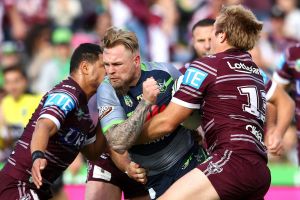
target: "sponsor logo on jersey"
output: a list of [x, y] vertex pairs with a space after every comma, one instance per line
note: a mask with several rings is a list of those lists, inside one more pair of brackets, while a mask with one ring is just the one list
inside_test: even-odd
[[205, 72], [199, 69], [193, 68], [194, 67], [189, 67], [186, 72], [183, 79], [182, 83], [186, 85], [190, 86], [196, 89], [199, 89], [203, 82], [206, 78], [208, 74], [208, 73]]
[[261, 132], [255, 128], [257, 127], [253, 125], [246, 125], [246, 130], [249, 131], [254, 135], [257, 140], [263, 144], [264, 144], [263, 140], [263, 136]]
[[125, 104], [130, 107], [134, 106], [133, 105], [133, 103], [131, 99], [128, 95], [125, 95], [124, 98]]
[[62, 87], [70, 88], [71, 89], [75, 90], [77, 89], [73, 86], [69, 85], [62, 85]]
[[245, 73], [249, 74], [253, 73], [256, 74], [260, 74], [260, 72], [259, 68], [251, 66], [248, 66], [243, 63], [232, 63], [231, 65], [231, 63], [227, 61], [227, 63], [230, 69], [232, 69], [237, 72]]
[[99, 120], [101, 120], [102, 119], [110, 113], [112, 112], [113, 108], [112, 106], [100, 106], [102, 107], [98, 107], [99, 112], [98, 115], [99, 113], [98, 117], [99, 115]]
[[167, 85], [165, 80], [161, 81], [163, 80], [157, 80], [157, 83], [159, 87], [160, 93], [164, 93], [167, 89]]
[[49, 94], [46, 101], [44, 105], [44, 107], [55, 105], [56, 106], [66, 114], [68, 113], [75, 108], [75, 103], [73, 99], [68, 95], [64, 93], [52, 93], [54, 94]]
[[75, 114], [77, 117], [79, 121], [83, 118], [85, 114], [80, 107]]
[[141, 101], [143, 96], [143, 94], [138, 95], [136, 98], [138, 101]]

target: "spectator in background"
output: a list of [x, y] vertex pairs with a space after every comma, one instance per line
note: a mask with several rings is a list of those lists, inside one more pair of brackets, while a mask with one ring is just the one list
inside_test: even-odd
[[3, 85], [3, 75], [2, 70], [8, 67], [16, 65], [20, 63], [21, 63], [21, 57], [20, 52], [16, 43], [11, 41], [5, 41], [7, 42], [3, 42], [0, 46], [0, 87], [4, 86]]
[[258, 44], [254, 50], [258, 51], [260, 55], [262, 63], [258, 65], [263, 68], [265, 72], [272, 74], [278, 65], [282, 60], [282, 54], [285, 49], [289, 46], [293, 44], [297, 43], [297, 40], [287, 35], [284, 30], [284, 26], [285, 14], [281, 8], [275, 5], [271, 9], [269, 13], [270, 14], [270, 18], [268, 26], [266, 26], [266, 29], [258, 43]]
[[72, 38], [72, 31], [68, 28], [58, 28], [53, 31], [51, 39], [53, 47], [53, 56], [48, 59], [44, 63], [36, 80], [35, 84], [35, 91], [41, 93], [45, 93], [50, 90], [53, 86], [57, 84], [62, 80], [66, 78], [69, 74], [70, 57], [72, 52], [70, 43]]
[[49, 16], [53, 21], [54, 25], [60, 27], [64, 27], [71, 28], [75, 19], [79, 17], [82, 13], [82, 9], [81, 4], [79, 0], [50, 0], [48, 8]]
[[300, 29], [300, 11], [297, 7], [298, 1], [296, 0], [276, 0], [276, 4], [278, 5], [280, 9], [282, 9], [285, 14], [284, 24], [284, 28], [285, 34], [289, 37], [299, 40], [300, 40], [300, 33], [299, 35]]
[[33, 27], [30, 30], [24, 42], [25, 46], [25, 50], [27, 55], [28, 63], [28, 68], [27, 69], [28, 75], [30, 82], [31, 90], [35, 92], [39, 92], [38, 87], [38, 79], [40, 74], [43, 69], [44, 65], [51, 59], [52, 59], [54, 54], [53, 49], [51, 42], [51, 28], [49, 24], [45, 23], [46, 24], [37, 24]]
[[6, 147], [1, 151], [4, 153], [0, 159], [2, 162], [5, 161], [11, 152], [14, 146], [14, 143], [18, 140], [22, 133], [24, 128], [28, 122], [32, 114], [38, 106], [41, 96], [29, 93], [27, 90], [28, 86], [28, 81], [25, 72], [18, 66], [12, 66], [3, 70], [4, 80], [4, 88], [7, 94], [3, 99], [0, 106], [1, 110], [0, 111], [1, 120], [0, 121], [2, 130], [1, 132], [1, 136], [6, 142]]

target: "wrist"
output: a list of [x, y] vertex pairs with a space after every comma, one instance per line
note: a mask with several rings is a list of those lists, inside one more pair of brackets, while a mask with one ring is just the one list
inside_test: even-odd
[[32, 158], [32, 162], [33, 164], [35, 160], [41, 158], [41, 159], [45, 159], [45, 155], [44, 152], [40, 151], [41, 150], [37, 150], [35, 151], [31, 154]]

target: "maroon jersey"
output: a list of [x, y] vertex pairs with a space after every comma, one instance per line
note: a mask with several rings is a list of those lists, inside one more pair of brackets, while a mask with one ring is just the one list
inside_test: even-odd
[[43, 181], [52, 183], [69, 166], [76, 157], [83, 146], [94, 142], [96, 138], [95, 133], [95, 127], [91, 120], [87, 104], [87, 97], [78, 84], [70, 77], [57, 85], [43, 97], [38, 107], [26, 127], [23, 134], [19, 140], [6, 165], [3, 170], [3, 172], [18, 180], [28, 182], [31, 173], [32, 161], [30, 150], [30, 142], [38, 119], [43, 118], [49, 119], [55, 123], [58, 129], [58, 132], [50, 138], [45, 154], [48, 163], [46, 167], [42, 172]]
[[264, 141], [263, 130], [265, 120], [266, 96], [264, 81], [260, 71], [252, 59], [249, 53], [235, 49], [231, 49], [224, 52], [196, 60], [190, 65], [185, 74], [179, 90], [173, 97], [172, 102], [193, 109], [199, 109], [203, 110], [202, 127], [205, 133], [205, 137], [208, 147], [209, 152], [219, 149], [228, 149], [234, 151], [257, 154], [266, 159], [266, 148], [263, 142]]
[[281, 68], [275, 72], [273, 76], [274, 80], [279, 83], [284, 85], [289, 84], [291, 84], [293, 89], [292, 91], [293, 99], [295, 100], [296, 106], [296, 111], [297, 131], [299, 135], [300, 127], [300, 43], [297, 44], [288, 48], [285, 52], [283, 61], [279, 67]]

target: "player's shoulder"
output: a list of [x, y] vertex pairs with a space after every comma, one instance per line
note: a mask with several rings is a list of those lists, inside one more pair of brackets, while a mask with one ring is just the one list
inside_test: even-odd
[[193, 69], [193, 68], [213, 75], [216, 76], [218, 71], [218, 64], [220, 61], [220, 60], [217, 55], [209, 55], [207, 56], [193, 60], [190, 65], [188, 69], [189, 72], [189, 69]]
[[176, 68], [172, 63], [160, 62], [151, 62], [143, 61], [141, 64], [141, 69], [144, 71], [157, 71], [155, 70], [169, 72], [171, 68], [172, 69], [176, 69]]
[[294, 61], [299, 60], [300, 54], [300, 43], [296, 43], [298, 44], [295, 44], [287, 48], [285, 52], [285, 56], [288, 61]]

